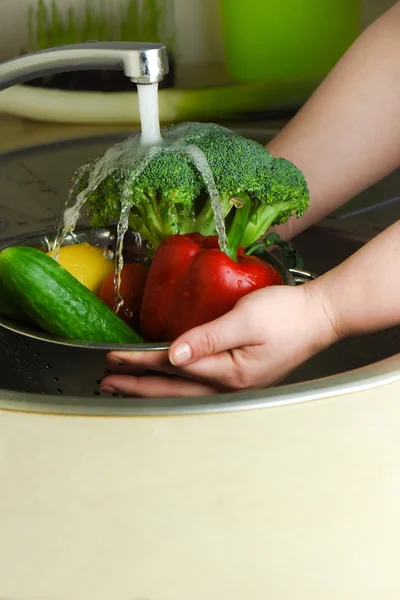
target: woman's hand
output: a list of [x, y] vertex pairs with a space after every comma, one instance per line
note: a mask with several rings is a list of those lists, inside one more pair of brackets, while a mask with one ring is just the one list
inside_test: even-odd
[[241, 299], [232, 311], [210, 323], [187, 332], [175, 341], [168, 352], [110, 352], [108, 359], [108, 368], [114, 373], [104, 379], [101, 386], [103, 392], [117, 393], [126, 396], [163, 397], [168, 396], [198, 396], [245, 389], [256, 389], [272, 385], [285, 377], [300, 364], [319, 351], [336, 341], [336, 334], [328, 307], [317, 286], [314, 294], [308, 293], [308, 285], [297, 287], [275, 286], [256, 291]]
[[[108, 366], [116, 373], [104, 379], [101, 389], [129, 396], [165, 396], [202, 395], [226, 391], [269, 386], [282, 379], [305, 360], [342, 337], [363, 334], [400, 323], [400, 279], [397, 274], [400, 261], [400, 221], [377, 237], [344, 263], [317, 280], [297, 288], [279, 286], [257, 291], [240, 300], [232, 311], [213, 322], [188, 332], [173, 343], [168, 353], [110, 353]], [[399, 129], [400, 107], [399, 49], [400, 1], [362, 34], [292, 121], [273, 139], [268, 148], [273, 155], [287, 158], [302, 170], [310, 189], [311, 207], [300, 220], [292, 219], [280, 229], [284, 237], [292, 237], [397, 167], [400, 159]]]
[[[187, 332], [173, 343], [168, 353], [110, 353], [109, 368], [117, 373], [103, 379], [101, 390], [129, 396], [196, 396], [228, 391], [266, 387], [281, 380], [304, 361], [341, 338], [368, 333], [400, 324], [400, 278], [396, 275], [400, 264], [400, 220], [337, 267], [316, 280], [299, 287], [273, 286], [256, 291], [241, 299], [232, 311], [210, 323]], [[154, 374], [143, 375], [144, 370]]]

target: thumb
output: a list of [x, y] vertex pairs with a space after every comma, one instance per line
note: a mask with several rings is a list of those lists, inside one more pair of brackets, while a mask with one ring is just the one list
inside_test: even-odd
[[204, 357], [242, 346], [255, 343], [255, 340], [250, 340], [251, 333], [248, 325], [249, 325], [238, 310], [233, 309], [221, 317], [211, 322], [193, 329], [183, 334], [172, 343], [169, 352], [169, 359], [172, 364], [179, 367], [185, 365], [195, 362]]

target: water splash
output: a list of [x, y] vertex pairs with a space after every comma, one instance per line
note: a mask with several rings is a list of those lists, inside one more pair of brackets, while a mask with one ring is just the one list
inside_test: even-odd
[[128, 183], [125, 183], [123, 194], [121, 201], [121, 213], [117, 228], [117, 238], [115, 254], [115, 265], [116, 267], [114, 273], [114, 291], [115, 297], [113, 310], [117, 313], [123, 307], [124, 301], [120, 293], [121, 279], [122, 271], [124, 264], [123, 251], [123, 247], [125, 235], [129, 227], [129, 218], [132, 202], [130, 196]]
[[183, 143], [178, 143], [169, 150], [177, 151], [187, 157], [201, 175], [205, 184], [210, 200], [220, 247], [223, 252], [227, 253], [228, 249], [228, 242], [226, 232], [225, 223], [221, 200], [213, 175], [205, 155], [201, 149], [195, 145]]
[[49, 248], [53, 253], [52, 255], [55, 260], [58, 260], [59, 251], [61, 246], [62, 233], [64, 226], [65, 218], [65, 214], [72, 201], [76, 196], [76, 192], [84, 173], [89, 166], [86, 164], [76, 170], [71, 181], [71, 182], [67, 197], [57, 219], [56, 226], [56, 234], [54, 240], [49, 244]]
[[[131, 169], [128, 177], [126, 177], [124, 182], [121, 200], [121, 208], [120, 215], [117, 227], [117, 235], [115, 253], [114, 289], [115, 295], [114, 310], [117, 314], [123, 306], [124, 301], [120, 293], [121, 280], [122, 270], [124, 265], [123, 250], [125, 235], [129, 228], [129, 218], [131, 209], [133, 204], [131, 192], [132, 186], [135, 180], [143, 171], [151, 160], [161, 151], [161, 147], [152, 146], [145, 150], [141, 149], [142, 154], [141, 159], [135, 169]], [[135, 242], [137, 246], [141, 246], [141, 236], [137, 233]]]
[[[76, 227], [83, 208], [89, 197], [105, 179], [112, 175], [122, 178], [124, 174], [129, 173], [131, 181], [141, 173], [153, 157], [162, 150], [160, 146], [146, 145], [141, 144], [141, 139], [139, 135], [133, 135], [126, 140], [108, 149], [103, 156], [95, 161], [91, 166], [86, 187], [76, 197], [74, 205], [64, 207], [62, 214], [61, 224], [58, 228], [52, 248], [57, 254], [65, 239]], [[87, 172], [88, 166], [79, 170], [75, 176], [73, 185], [71, 189], [71, 195], [75, 192], [83, 177]]]
[[173, 151], [174, 150], [187, 157], [193, 165], [199, 172], [205, 184], [210, 199], [220, 247], [222, 251], [227, 252], [228, 246], [224, 217], [220, 195], [217, 188], [213, 174], [203, 151], [198, 147], [197, 143], [214, 132], [219, 132], [224, 131], [232, 135], [232, 131], [227, 128], [211, 123], [193, 123], [191, 122], [174, 125], [163, 131], [163, 144]]
[[[131, 189], [134, 181], [142, 172], [153, 158], [160, 152], [175, 152], [187, 158], [201, 176], [210, 199], [217, 233], [221, 250], [227, 252], [228, 246], [222, 204], [213, 174], [204, 153], [197, 144], [204, 137], [210, 135], [214, 129], [233, 133], [229, 130], [213, 124], [193, 123], [185, 123], [170, 127], [161, 134], [158, 115], [157, 84], [138, 86], [139, 105], [142, 129], [141, 134], [135, 134], [122, 142], [111, 147], [102, 156], [91, 163], [80, 168], [75, 174], [67, 201], [63, 211], [52, 248], [57, 259], [59, 249], [67, 236], [76, 228], [82, 209], [90, 196], [104, 180], [111, 176], [120, 177], [122, 190], [120, 218], [118, 222], [115, 255], [115, 270], [114, 277], [115, 299], [114, 311], [118, 312], [125, 305], [120, 293], [121, 275], [124, 263], [123, 254], [124, 237], [129, 227], [129, 216], [132, 205]], [[83, 177], [89, 174], [85, 189], [76, 194]], [[70, 206], [73, 197], [76, 201]]]

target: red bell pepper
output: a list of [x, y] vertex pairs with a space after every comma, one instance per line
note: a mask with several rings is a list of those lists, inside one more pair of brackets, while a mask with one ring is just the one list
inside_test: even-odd
[[140, 317], [140, 327], [142, 335], [150, 342], [172, 341], [187, 330], [214, 320], [231, 310], [239, 299], [252, 291], [271, 285], [283, 284], [281, 276], [273, 266], [254, 256], [247, 256], [242, 247], [236, 250], [236, 260], [221, 251], [216, 236], [205, 237], [199, 234], [172, 235], [164, 240], [156, 250], [146, 283]]
[[[145, 284], [149, 269], [148, 265], [136, 263], [125, 263], [121, 272], [120, 294], [124, 301], [124, 305], [117, 315], [135, 329], [139, 326], [139, 318]], [[112, 309], [114, 308], [115, 300], [114, 271], [104, 279], [99, 295], [99, 298]]]

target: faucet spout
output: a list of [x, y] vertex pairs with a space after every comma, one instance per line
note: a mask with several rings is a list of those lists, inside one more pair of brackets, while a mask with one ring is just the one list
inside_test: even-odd
[[133, 43], [117, 42], [100, 43], [96, 42], [81, 44], [62, 46], [25, 55], [0, 64], [0, 91], [18, 83], [22, 83], [40, 76], [71, 71], [93, 69], [123, 70], [126, 76], [138, 84], [148, 84], [161, 81], [169, 71], [168, 59], [165, 46], [161, 44], [131, 42]]

